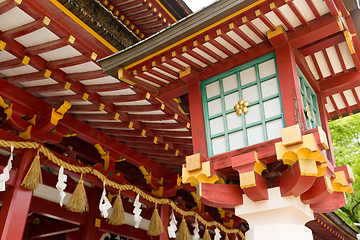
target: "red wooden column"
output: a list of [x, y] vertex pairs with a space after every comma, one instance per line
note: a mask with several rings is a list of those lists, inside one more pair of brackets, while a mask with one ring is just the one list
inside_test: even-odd
[[269, 41], [273, 45], [275, 49], [277, 65], [278, 71], [279, 81], [281, 92], [284, 115], [285, 123], [285, 127], [286, 127], [298, 124], [302, 130], [306, 130], [306, 124], [305, 117], [303, 109], [303, 104], [301, 98], [300, 85], [297, 73], [295, 55], [294, 50], [289, 43], [285, 32], [280, 25], [274, 32], [268, 34]]
[[171, 212], [171, 208], [170, 206], [166, 204], [162, 204], [160, 208], [160, 215], [162, 222], [162, 223], [164, 227], [164, 233], [160, 235], [159, 240], [169, 240], [169, 236], [168, 233], [167, 228], [169, 225], [169, 219]]
[[92, 188], [86, 188], [89, 206], [89, 212], [86, 212], [85, 224], [84, 225], [80, 225], [80, 227], [78, 235], [78, 240], [98, 240], [98, 235], [99, 227], [95, 226], [96, 217], [97, 218], [102, 220], [100, 221], [104, 221], [104, 219], [100, 217], [100, 215], [99, 204], [102, 192], [102, 189], [98, 188], [99, 187], [96, 187]]
[[18, 169], [18, 173], [16, 181], [14, 186], [8, 186], [6, 190], [4, 199], [2, 207], [0, 213], [0, 228], [1, 240], [21, 240], [23, 236], [24, 231], [28, 215], [28, 212], [33, 192], [24, 188], [20, 186], [22, 181], [26, 174], [36, 154], [36, 150], [25, 149], [22, 156], [22, 159], [16, 157], [14, 160], [14, 165], [16, 165], [17, 161], [21, 160]]
[[324, 131], [325, 131], [329, 146], [329, 150], [326, 151], [331, 155], [329, 156], [327, 156], [334, 166], [336, 166], [336, 161], [332, 144], [330, 131], [328, 121], [328, 115], [327, 111], [325, 107], [325, 100], [322, 94], [321, 93], [317, 93], [317, 98], [319, 110], [321, 121], [321, 126]]
[[204, 116], [200, 83], [198, 80], [198, 72], [190, 67], [188, 67], [186, 71], [180, 73], [181, 80], [183, 80], [188, 86], [189, 105], [190, 111], [191, 121], [191, 125], [193, 144], [193, 150], [194, 154], [199, 153], [206, 157], [208, 156], [207, 151], [206, 135], [205, 126]]

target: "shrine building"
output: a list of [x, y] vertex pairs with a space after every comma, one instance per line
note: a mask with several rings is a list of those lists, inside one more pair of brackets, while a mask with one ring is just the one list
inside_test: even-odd
[[277, 239], [282, 240], [356, 240], [357, 231], [342, 220], [334, 211], [346, 205], [346, 193], [353, 194], [354, 176], [350, 167], [336, 164], [328, 122], [360, 112], [360, 42], [357, 34], [360, 30], [360, 8], [357, 0], [219, 0], [194, 14], [182, 0], [0, 0], [0, 240], [50, 239], [55, 240], [111, 240], [115, 239], [152, 240], [241, 240]]

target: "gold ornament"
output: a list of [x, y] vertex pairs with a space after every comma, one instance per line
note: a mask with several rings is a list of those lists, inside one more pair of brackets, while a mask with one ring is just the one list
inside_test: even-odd
[[234, 105], [234, 109], [236, 112], [236, 114], [240, 116], [243, 112], [245, 114], [248, 110], [249, 102], [247, 101], [245, 101], [241, 99], [238, 102], [238, 104]]

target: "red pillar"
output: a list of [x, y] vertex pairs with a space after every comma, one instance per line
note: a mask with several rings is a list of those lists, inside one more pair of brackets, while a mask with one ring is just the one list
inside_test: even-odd
[[302, 130], [306, 130], [306, 124], [301, 97], [300, 86], [296, 66], [294, 50], [293, 49], [288, 42], [287, 42], [275, 48], [276, 58], [278, 69], [279, 82], [281, 91], [282, 100], [285, 122], [286, 127], [298, 124]]
[[170, 206], [166, 204], [162, 204], [160, 208], [160, 215], [162, 222], [162, 223], [164, 227], [164, 233], [160, 235], [159, 240], [169, 240], [169, 236], [168, 233], [167, 228], [169, 225], [169, 219], [171, 212], [171, 208]]
[[95, 219], [98, 218], [102, 220], [100, 221], [104, 221], [104, 218], [101, 218], [100, 215], [99, 204], [102, 192], [102, 189], [98, 188], [99, 187], [95, 187], [93, 188], [86, 188], [89, 206], [89, 212], [85, 212], [86, 216], [85, 224], [80, 226], [78, 237], [79, 240], [98, 240], [98, 234], [99, 228], [95, 226]]
[[[28, 212], [33, 192], [24, 188], [20, 186], [22, 181], [28, 170], [36, 154], [36, 150], [25, 149], [18, 170], [17, 178], [14, 186], [9, 186], [7, 187], [2, 207], [0, 213], [0, 232], [1, 240], [21, 240], [23, 236], [24, 231], [28, 215]], [[16, 165], [16, 161], [21, 159], [14, 158], [14, 165]]]
[[327, 137], [329, 146], [328, 154], [328, 158], [336, 167], [336, 161], [334, 153], [334, 149], [333, 149], [331, 137], [328, 121], [327, 111], [325, 107], [325, 100], [320, 92], [317, 95], [317, 98], [319, 110], [321, 120], [321, 124], [322, 128], [325, 132]]
[[189, 105], [190, 111], [191, 121], [191, 125], [193, 144], [193, 150], [194, 154], [199, 153], [206, 157], [208, 156], [206, 138], [205, 124], [204, 120], [203, 111], [202, 99], [200, 83], [201, 82], [195, 81], [188, 84]]

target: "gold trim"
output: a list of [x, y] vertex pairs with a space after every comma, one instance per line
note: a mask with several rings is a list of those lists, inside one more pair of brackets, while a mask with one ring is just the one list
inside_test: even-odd
[[115, 53], [119, 51], [108, 42], [98, 34], [86, 24], [77, 17], [66, 8], [59, 2], [56, 0], [50, 0], [51, 4], [52, 3], [63, 12], [73, 20], [77, 23], [88, 32], [97, 39], [108, 48]]
[[162, 3], [158, 0], [155, 1], [161, 6], [159, 7], [162, 7], [169, 16], [176, 22], [177, 22], [176, 18], [167, 10], [168, 9], [164, 7]]
[[[318, 214], [320, 215], [325, 218], [325, 219], [331, 223], [338, 229], [345, 234], [351, 238], [354, 238], [348, 234], [340, 228], [333, 222], [321, 213]], [[325, 226], [325, 223], [324, 224]]]

